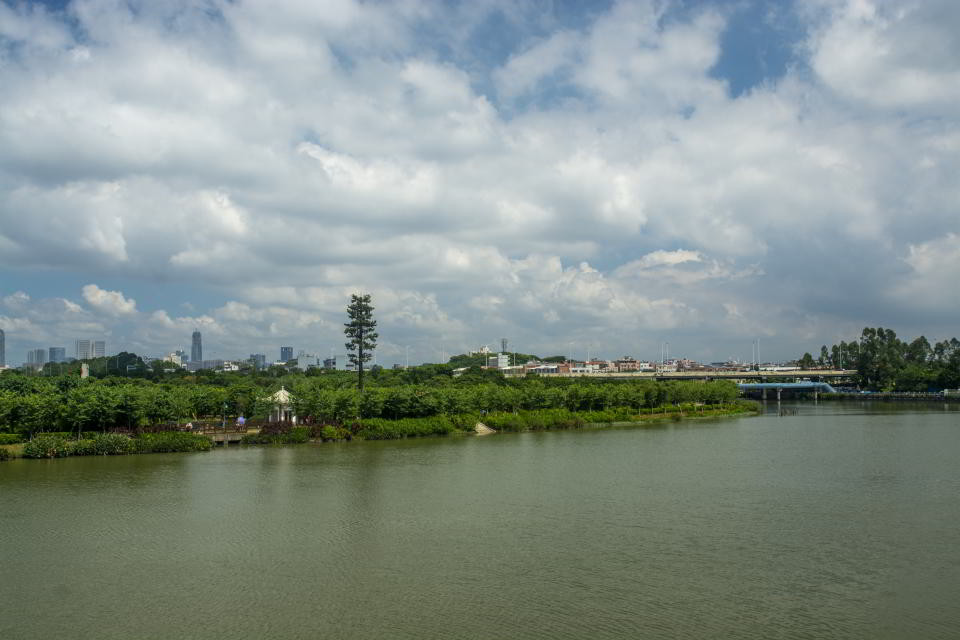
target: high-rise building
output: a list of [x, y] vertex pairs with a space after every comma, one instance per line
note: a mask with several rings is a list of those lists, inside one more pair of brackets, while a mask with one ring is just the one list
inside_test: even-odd
[[254, 368], [258, 370], [266, 369], [266, 358], [265, 354], [250, 354], [249, 359]]
[[199, 330], [195, 330], [192, 335], [191, 358], [191, 362], [202, 362], [203, 358], [202, 353], [202, 347], [201, 334]]
[[91, 341], [86, 339], [78, 339], [75, 344], [76, 350], [76, 360], [84, 360], [92, 358], [91, 351]]
[[48, 361], [52, 363], [62, 363], [66, 361], [65, 351], [65, 347], [49, 347], [49, 354]]
[[5, 357], [5, 335], [4, 331], [0, 328], [0, 367], [6, 366]]
[[293, 348], [289, 346], [281, 346], [280, 351], [280, 361], [287, 362], [293, 359]]
[[46, 350], [42, 349], [32, 349], [27, 352], [27, 365], [34, 365], [38, 367], [42, 367], [46, 360]]
[[92, 357], [98, 358], [105, 357], [105, 341], [100, 340], [92, 341]]

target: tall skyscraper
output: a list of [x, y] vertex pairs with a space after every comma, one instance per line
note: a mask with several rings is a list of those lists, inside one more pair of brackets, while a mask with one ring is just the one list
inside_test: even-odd
[[39, 368], [46, 362], [46, 350], [42, 349], [32, 349], [27, 352], [27, 365], [35, 365]]
[[289, 346], [281, 346], [280, 351], [280, 361], [287, 362], [293, 359], [293, 348]]
[[48, 361], [52, 363], [61, 363], [66, 360], [65, 351], [65, 347], [49, 347], [49, 354]]
[[93, 357], [105, 357], [105, 341], [97, 340], [92, 342], [92, 353]]
[[265, 354], [250, 354], [249, 358], [255, 369], [260, 370], [264, 369], [266, 366], [266, 358]]
[[0, 328], [0, 367], [6, 366], [5, 357], [5, 335], [4, 331]]
[[80, 360], [91, 359], [91, 341], [86, 339], [78, 339], [75, 344], [76, 350], [76, 359]]
[[199, 330], [195, 330], [192, 335], [191, 360], [193, 362], [202, 362], [203, 358], [202, 353], [202, 349], [201, 334]]

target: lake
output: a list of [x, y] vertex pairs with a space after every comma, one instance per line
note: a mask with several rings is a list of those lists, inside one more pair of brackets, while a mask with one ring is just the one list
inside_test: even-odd
[[957, 638], [960, 624], [960, 406], [855, 403], [783, 404], [797, 415], [777, 416], [773, 402], [767, 415], [640, 427], [381, 442], [220, 449], [211, 453], [0, 462], [0, 636], [4, 638], [656, 638]]

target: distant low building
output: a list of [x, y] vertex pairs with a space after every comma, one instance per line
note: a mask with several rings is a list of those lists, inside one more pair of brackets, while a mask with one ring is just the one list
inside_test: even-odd
[[179, 352], [173, 352], [163, 357], [162, 361], [171, 363], [175, 365], [180, 366], [184, 365], [185, 363]]
[[585, 362], [585, 365], [591, 372], [607, 372], [616, 370], [616, 366], [613, 362], [602, 360], [593, 360]]
[[317, 355], [301, 352], [298, 354], [296, 368], [301, 371], [306, 371], [310, 369], [319, 368], [323, 368], [323, 360]]
[[503, 369], [510, 366], [510, 356], [505, 353], [501, 353], [494, 356], [489, 356], [487, 359], [487, 366], [490, 368]]
[[323, 359], [323, 368], [328, 370], [349, 371], [355, 370], [355, 366], [349, 362], [349, 359], [347, 355], [335, 355], [334, 357]]
[[677, 363], [674, 361], [668, 361], [656, 365], [656, 373], [673, 373], [677, 372]]
[[190, 361], [185, 365], [187, 369], [191, 371], [224, 369], [223, 368], [225, 361], [221, 359], [215, 359], [211, 360], [203, 360], [198, 362]]

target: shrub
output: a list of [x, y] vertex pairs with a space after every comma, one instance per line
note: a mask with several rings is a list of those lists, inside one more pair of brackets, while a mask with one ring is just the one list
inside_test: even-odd
[[106, 433], [97, 435], [89, 441], [93, 450], [93, 455], [122, 455], [134, 452], [134, 441], [127, 435]]
[[288, 424], [285, 429], [280, 429], [276, 428], [263, 430], [259, 433], [246, 434], [241, 441], [242, 444], [298, 444], [305, 443], [309, 441], [311, 429], [305, 426], [295, 427], [290, 427]]
[[280, 435], [284, 435], [290, 433], [294, 428], [292, 424], [288, 422], [276, 422], [272, 423], [264, 423], [260, 429], [260, 435], [267, 435], [271, 436]]
[[333, 441], [348, 440], [352, 439], [352, 434], [350, 430], [342, 426], [328, 425], [316, 425], [311, 428], [311, 437], [318, 438], [325, 442]]
[[11, 452], [7, 448], [0, 447], [0, 461], [4, 461], [9, 460], [12, 456]]
[[379, 418], [364, 419], [357, 430], [357, 436], [370, 440], [377, 440], [396, 439], [434, 435], [446, 435], [457, 431], [452, 420], [446, 416], [434, 416], [425, 418], [408, 418], [397, 420], [387, 420]]
[[212, 441], [203, 435], [183, 432], [169, 432], [145, 433], [133, 438], [133, 449], [138, 453], [184, 452], [199, 451], [209, 451], [213, 446]]
[[499, 431], [521, 431], [526, 429], [526, 422], [518, 414], [508, 413], [490, 413], [481, 417], [481, 421], [488, 426]]
[[600, 424], [619, 422], [631, 422], [637, 420], [636, 412], [628, 408], [620, 407], [621, 408], [610, 409], [602, 411], [586, 412], [578, 415], [587, 423]]
[[91, 439], [83, 439], [77, 440], [69, 441], [70, 449], [69, 455], [74, 456], [84, 456], [95, 455], [95, 450]]
[[27, 458], [50, 458], [65, 457], [72, 454], [74, 447], [73, 443], [58, 435], [42, 434], [25, 444], [23, 451], [23, 456]]
[[22, 438], [20, 434], [4, 433], [0, 433], [0, 445], [4, 445], [17, 444], [21, 442]]
[[604, 415], [603, 411], [581, 414], [565, 409], [541, 409], [543, 410], [523, 411], [515, 413], [491, 413], [481, 417], [481, 422], [495, 429], [505, 431], [515, 431], [579, 428], [587, 423], [596, 421], [583, 417], [598, 414]]
[[105, 455], [122, 455], [136, 452], [134, 442], [130, 437], [120, 434], [105, 434], [97, 433], [92, 437], [70, 442], [71, 450], [69, 455], [76, 456]]

